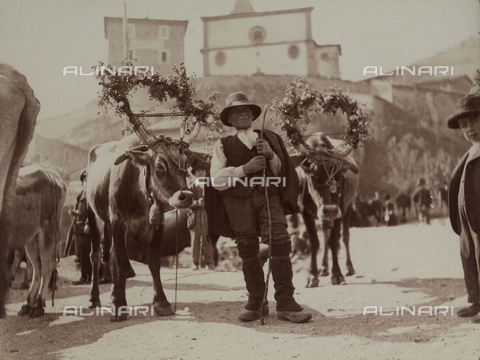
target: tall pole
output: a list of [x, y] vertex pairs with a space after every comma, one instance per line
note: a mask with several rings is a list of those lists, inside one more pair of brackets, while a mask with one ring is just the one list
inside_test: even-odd
[[[123, 59], [127, 59], [128, 49], [128, 43], [127, 36], [128, 38], [127, 21], [127, 6], [125, 0], [124, 2], [124, 14], [122, 24], [122, 32], [123, 52]], [[125, 137], [128, 135], [126, 130], [129, 123], [129, 121], [127, 117], [125, 117], [124, 121], [124, 125], [123, 136]]]
[[124, 60], [127, 56], [128, 52], [128, 44], [127, 39], [128, 35], [127, 26], [127, 9], [126, 2], [124, 2], [124, 15], [122, 23], [122, 27], [123, 31], [122, 31], [123, 51], [123, 56]]

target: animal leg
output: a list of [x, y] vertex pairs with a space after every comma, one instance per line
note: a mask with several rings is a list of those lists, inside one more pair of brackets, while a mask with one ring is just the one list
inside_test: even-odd
[[310, 269], [306, 287], [319, 287], [318, 271], [317, 256], [319, 250], [320, 244], [317, 233], [315, 218], [310, 214], [305, 211], [302, 214], [307, 231], [309, 235], [310, 245], [311, 245], [310, 254], [311, 256]]
[[335, 219], [333, 227], [328, 238], [328, 245], [332, 254], [332, 272], [331, 281], [333, 285], [346, 284], [345, 279], [341, 272], [338, 260], [338, 244], [340, 240], [341, 219]]
[[160, 316], [169, 316], [174, 314], [171, 305], [168, 301], [164, 292], [163, 287], [161, 281], [160, 270], [161, 266], [160, 261], [160, 249], [161, 237], [163, 233], [163, 226], [155, 226], [149, 252], [148, 261], [148, 266], [152, 276], [154, 289], [154, 297], [153, 301], [155, 313]]
[[92, 265], [92, 281], [90, 295], [90, 300], [91, 304], [90, 308], [100, 307], [101, 305], [99, 294], [99, 277], [100, 255], [100, 235], [95, 216], [92, 210], [89, 208], [87, 211], [87, 215], [90, 229], [91, 249], [90, 258]]
[[323, 233], [324, 243], [322, 259], [322, 269], [320, 273], [320, 276], [324, 277], [329, 275], [328, 264], [329, 263], [328, 258], [328, 250], [329, 252], [328, 239], [330, 238], [331, 234], [331, 229], [324, 229]]
[[25, 256], [26, 267], [24, 279], [21, 285], [20, 284], [20, 289], [27, 289], [29, 288], [32, 281], [33, 271], [33, 267], [30, 261], [24, 252]]
[[54, 275], [54, 271], [56, 258], [56, 236], [54, 224], [47, 224], [44, 226], [45, 232], [41, 231], [36, 238], [38, 245], [40, 261], [40, 269], [42, 282], [34, 305], [34, 309], [30, 316], [31, 317], [38, 317], [44, 314], [45, 300], [47, 298], [48, 288], [50, 281]]
[[120, 308], [127, 305], [126, 296], [126, 282], [130, 269], [130, 264], [127, 253], [126, 246], [128, 236], [128, 232], [123, 232], [122, 225], [116, 222], [112, 222], [112, 233], [113, 239], [112, 256], [111, 260], [116, 268], [115, 275], [112, 271], [112, 275], [114, 279], [113, 284], [113, 303], [115, 307], [111, 320], [112, 322], [123, 321], [127, 319], [127, 314], [120, 311]]
[[16, 250], [15, 249], [13, 262], [10, 268], [9, 273], [7, 278], [7, 282], [10, 286], [14, 281], [16, 276], [16, 273], [19, 267], [21, 262], [21, 258], [23, 253], [22, 250]]
[[41, 280], [41, 265], [39, 251], [38, 247], [39, 243], [37, 237], [43, 235], [39, 233], [33, 239], [25, 245], [27, 257], [31, 262], [33, 267], [33, 271], [32, 282], [27, 298], [27, 304], [23, 305], [21, 309], [17, 315], [19, 316], [30, 315], [34, 308], [35, 308], [36, 302], [40, 288]]
[[350, 231], [349, 233], [350, 226], [350, 222], [352, 210], [350, 206], [344, 213], [344, 215], [342, 221], [342, 236], [345, 247], [346, 253], [346, 262], [347, 270], [346, 276], [353, 276], [355, 273], [351, 259], [349, 243], [350, 239]]

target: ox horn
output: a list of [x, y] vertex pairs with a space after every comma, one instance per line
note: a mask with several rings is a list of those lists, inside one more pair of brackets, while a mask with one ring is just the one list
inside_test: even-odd
[[347, 144], [341, 149], [335, 152], [336, 155], [343, 158], [349, 155], [353, 150], [353, 146], [349, 144]]
[[190, 134], [182, 138], [182, 141], [189, 145], [192, 144], [199, 134], [201, 129], [201, 125], [200, 121], [197, 121], [194, 128]]

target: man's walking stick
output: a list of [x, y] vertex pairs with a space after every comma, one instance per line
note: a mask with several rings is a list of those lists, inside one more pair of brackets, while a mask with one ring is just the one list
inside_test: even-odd
[[[266, 167], [263, 171], [263, 183], [265, 190], [266, 203], [268, 218], [268, 230], [269, 242], [268, 247], [269, 245], [268, 252], [268, 270], [266, 279], [265, 284], [265, 288], [264, 295], [262, 301], [260, 310], [261, 320], [261, 325], [265, 325], [264, 316], [264, 306], [267, 301], [269, 280], [271, 272], [271, 267], [272, 247], [273, 243], [272, 236], [272, 224], [271, 219], [270, 206], [268, 192], [268, 188], [266, 180]], [[267, 111], [267, 104], [264, 108], [264, 114], [262, 126], [261, 131], [260, 138], [263, 139], [263, 133], [265, 124], [265, 120]]]

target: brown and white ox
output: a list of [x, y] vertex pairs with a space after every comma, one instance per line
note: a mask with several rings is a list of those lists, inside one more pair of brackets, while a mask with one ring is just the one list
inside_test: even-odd
[[[40, 110], [40, 103], [36, 98], [25, 77], [8, 64], [0, 63], [0, 254], [6, 254], [7, 236], [7, 230], [8, 222], [1, 218], [2, 214], [9, 213], [11, 206], [11, 198], [14, 194], [18, 172], [26, 154], [34, 132], [37, 116]], [[5, 316], [4, 300], [8, 288], [6, 262], [6, 256], [0, 256], [0, 319]]]
[[187, 187], [187, 169], [191, 164], [193, 153], [187, 149], [188, 145], [198, 133], [194, 130], [191, 137], [180, 141], [162, 137], [152, 141], [150, 147], [142, 146], [138, 136], [133, 134], [119, 141], [108, 143], [94, 147], [89, 154], [86, 183], [88, 210], [88, 219], [91, 227], [93, 268], [91, 297], [92, 307], [100, 306], [98, 277], [100, 238], [97, 226], [91, 226], [100, 220], [109, 230], [112, 240], [112, 247], [110, 260], [112, 276], [112, 294], [114, 309], [111, 321], [126, 320], [126, 314], [119, 314], [119, 307], [127, 305], [126, 296], [126, 281], [131, 271], [129, 254], [138, 251], [148, 253], [147, 263], [153, 279], [154, 293], [153, 306], [157, 315], [166, 316], [174, 314], [164, 292], [160, 276], [160, 239], [153, 236], [155, 228], [149, 221], [149, 213], [152, 201], [165, 211], [175, 208], [186, 208], [192, 204], [192, 194]]
[[23, 305], [18, 314], [19, 316], [28, 315], [32, 317], [38, 317], [44, 314], [45, 301], [49, 285], [54, 273], [60, 239], [60, 218], [67, 191], [66, 185], [55, 171], [44, 168], [38, 165], [31, 165], [23, 167], [19, 170], [15, 194], [12, 199], [12, 206], [9, 213], [5, 215], [9, 223], [8, 240], [8, 249], [18, 249], [24, 246], [28, 257], [33, 267], [33, 277], [27, 298], [27, 304]]
[[347, 259], [346, 263], [348, 271], [346, 275], [349, 276], [355, 273], [350, 256], [349, 241], [350, 236], [349, 232], [351, 208], [358, 186], [358, 168], [351, 154], [352, 147], [342, 145], [340, 141], [329, 138], [321, 133], [315, 133], [303, 144], [297, 147], [300, 153], [299, 155], [291, 155], [292, 160], [297, 166], [300, 182], [300, 192], [301, 212], [309, 237], [311, 252], [311, 262], [307, 287], [317, 287], [319, 283], [319, 271], [317, 263], [317, 254], [320, 248], [316, 221], [319, 220], [319, 227], [323, 228], [324, 246], [321, 276], [328, 276], [328, 250], [330, 249], [332, 256], [332, 270], [331, 281], [334, 285], [345, 284], [345, 279], [341, 271], [338, 260], [338, 253], [340, 246], [340, 237], [343, 229], [343, 241], [345, 245]]

